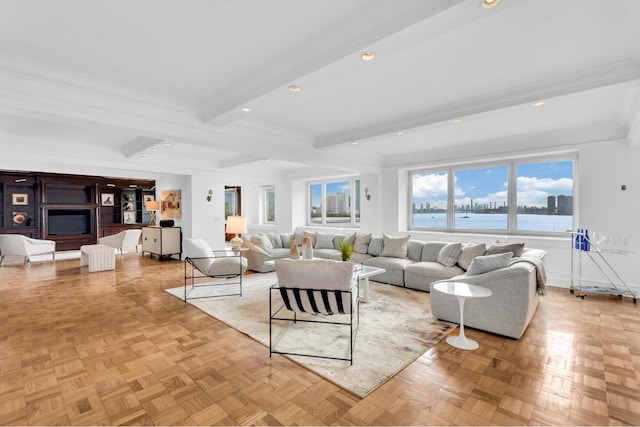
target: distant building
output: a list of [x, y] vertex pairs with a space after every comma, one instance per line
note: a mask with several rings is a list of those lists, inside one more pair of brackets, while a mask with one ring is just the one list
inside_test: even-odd
[[573, 196], [559, 195], [557, 198], [557, 215], [573, 215]]
[[556, 197], [554, 196], [548, 196], [547, 201], [547, 215], [555, 215], [556, 213]]

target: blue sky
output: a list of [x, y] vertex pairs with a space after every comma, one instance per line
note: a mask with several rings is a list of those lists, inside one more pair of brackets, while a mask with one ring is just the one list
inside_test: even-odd
[[[573, 161], [567, 161], [529, 164], [521, 164], [517, 166], [517, 173], [518, 205], [537, 206], [546, 206], [548, 195], [572, 195], [572, 187]], [[506, 166], [460, 170], [455, 170], [455, 195], [456, 205], [468, 205], [472, 199], [473, 205], [494, 202], [501, 206], [507, 201], [508, 170]], [[446, 173], [414, 175], [413, 184], [414, 202], [426, 201], [446, 209], [447, 191], [447, 180]]]
[[[350, 193], [350, 181], [344, 181], [340, 182], [326, 183], [326, 188], [327, 194], [335, 194], [341, 191], [345, 192], [348, 196]], [[312, 206], [320, 206], [321, 202], [321, 190], [322, 186], [321, 184], [311, 185], [312, 202]]]

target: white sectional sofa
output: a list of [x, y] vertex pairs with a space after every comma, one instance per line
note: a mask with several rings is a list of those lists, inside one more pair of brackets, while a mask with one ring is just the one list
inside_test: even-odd
[[[432, 290], [432, 284], [439, 281], [460, 281], [487, 287], [493, 291], [492, 297], [469, 301], [465, 313], [465, 325], [490, 332], [519, 339], [532, 318], [538, 303], [537, 290], [539, 283], [536, 266], [526, 262], [514, 262], [494, 270], [471, 275], [469, 269], [477, 256], [485, 256], [485, 244], [464, 245], [448, 242], [424, 242], [405, 238], [375, 237], [371, 236], [368, 245], [364, 244], [366, 235], [344, 235], [300, 231], [293, 233], [265, 233], [243, 236], [243, 246], [250, 249], [242, 254], [248, 259], [248, 269], [263, 273], [275, 270], [274, 260], [289, 257], [291, 240], [295, 240], [300, 245], [304, 236], [311, 237], [314, 247], [314, 257], [341, 260], [339, 247], [343, 238], [362, 239], [356, 247], [361, 249], [352, 255], [352, 262], [386, 269], [385, 273], [376, 276], [370, 280], [423, 291], [431, 292], [432, 314], [439, 319], [459, 323], [458, 303], [455, 298]], [[542, 250], [526, 249], [522, 245], [492, 246], [487, 254], [503, 253], [507, 251], [515, 251], [519, 261], [523, 258], [535, 258], [543, 262], [545, 254]]]

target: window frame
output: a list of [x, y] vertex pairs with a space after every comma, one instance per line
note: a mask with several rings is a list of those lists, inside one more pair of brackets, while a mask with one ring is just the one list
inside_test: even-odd
[[[275, 196], [276, 190], [275, 185], [261, 185], [260, 188], [260, 197], [259, 201], [260, 215], [260, 223], [264, 225], [277, 225], [277, 218], [275, 208]], [[269, 221], [269, 192], [272, 192], [274, 196], [274, 219]]]
[[[516, 234], [557, 237], [567, 231], [546, 231], [522, 230], [517, 228], [518, 211], [517, 204], [517, 174], [519, 165], [539, 163], [549, 163], [567, 161], [572, 161], [572, 198], [573, 204], [571, 229], [575, 229], [575, 225], [578, 221], [577, 215], [578, 197], [577, 165], [578, 161], [577, 152], [551, 155], [524, 157], [472, 163], [461, 163], [413, 169], [408, 170], [408, 220], [409, 230], [432, 232], [441, 232], [508, 235]], [[455, 171], [501, 167], [507, 166], [508, 183], [507, 194], [507, 229], [471, 228], [455, 228]], [[445, 227], [433, 227], [415, 226], [413, 222], [414, 218], [413, 206], [414, 202], [413, 191], [414, 175], [431, 174], [447, 173], [447, 219]]]
[[[356, 200], [358, 186], [356, 184], [357, 181], [361, 187], [361, 181], [359, 176], [348, 176], [344, 177], [337, 177], [319, 180], [307, 181], [306, 186], [307, 196], [307, 226], [314, 227], [360, 228], [361, 214], [357, 216], [356, 208], [361, 205]], [[335, 223], [327, 222], [327, 185], [339, 182], [345, 182], [349, 181], [349, 204], [350, 222]], [[322, 205], [320, 222], [312, 222], [311, 219], [312, 204], [311, 189], [313, 185], [320, 185], [321, 193], [321, 201]]]

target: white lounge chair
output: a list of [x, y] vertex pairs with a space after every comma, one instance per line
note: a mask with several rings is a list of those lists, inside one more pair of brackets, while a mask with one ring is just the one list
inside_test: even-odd
[[2, 234], [0, 237], [0, 266], [2, 266], [5, 256], [20, 256], [24, 257], [24, 264], [30, 261], [30, 256], [51, 253], [54, 261], [55, 259], [55, 252], [56, 242], [51, 240], [34, 239], [20, 234]]
[[121, 256], [123, 254], [123, 249], [129, 247], [135, 247], [137, 254], [138, 250], [138, 245], [142, 231], [141, 229], [132, 229], [130, 230], [125, 230], [113, 235], [106, 236], [98, 239], [99, 244], [101, 244], [109, 246], [119, 250]]

